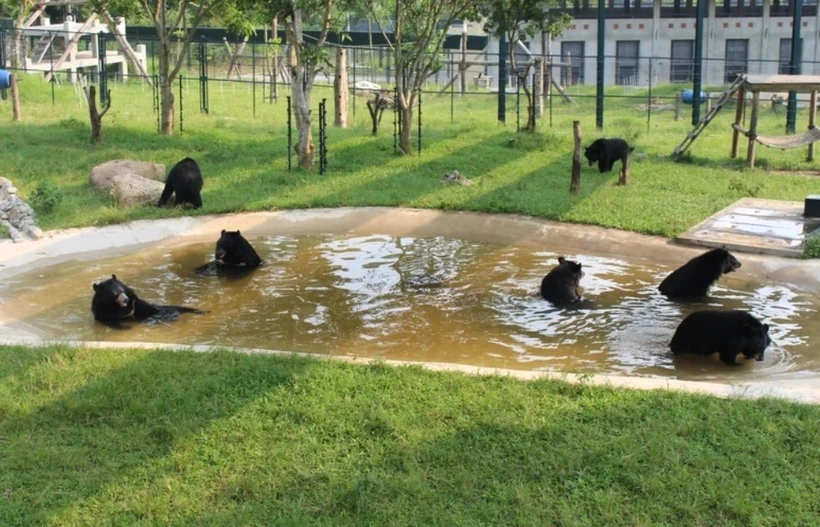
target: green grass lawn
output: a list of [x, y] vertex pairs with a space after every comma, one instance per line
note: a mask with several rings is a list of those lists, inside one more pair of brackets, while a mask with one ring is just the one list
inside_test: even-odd
[[553, 381], [524, 382], [506, 378], [428, 372], [415, 367], [360, 366], [298, 358], [159, 351], [1, 347], [0, 360], [0, 526], [164, 525], [549, 525], [632, 526], [815, 525], [820, 511], [816, 495], [820, 480], [820, 408], [767, 400], [752, 402], [671, 393], [604, 389]]
[[[815, 168], [804, 160], [805, 150], [777, 151], [760, 147], [759, 170], [744, 170], [744, 159], [729, 159], [733, 109], [726, 109], [696, 142], [689, 157], [677, 163], [668, 156], [690, 128], [688, 113], [676, 123], [670, 111], [654, 111], [650, 117], [633, 106], [647, 102], [647, 91], [612, 87], [608, 92], [604, 131], [595, 131], [593, 88], [572, 88], [573, 104], [553, 100], [535, 134], [516, 133], [516, 95], [509, 95], [507, 126], [498, 123], [494, 94], [472, 92], [464, 97], [428, 94], [423, 97], [422, 153], [399, 157], [393, 153], [392, 113], [385, 113], [380, 136], [372, 138], [364, 97], [358, 97], [349, 129], [332, 128], [332, 93], [325, 87], [314, 90], [314, 108], [323, 96], [329, 100], [328, 174], [287, 169], [286, 105], [283, 98], [275, 105], [262, 100], [262, 88], [240, 83], [210, 82], [210, 115], [200, 114], [197, 82], [182, 81], [183, 133], [169, 138], [157, 134], [151, 89], [137, 83], [111, 84], [113, 105], [104, 122], [102, 145], [90, 145], [87, 111], [71, 84], [48, 85], [35, 76], [21, 75], [23, 123], [1, 122], [0, 172], [14, 181], [25, 198], [32, 194], [41, 180], [53, 181], [64, 199], [50, 211], [38, 210], [43, 229], [115, 223], [134, 219], [266, 209], [379, 205], [517, 213], [570, 222], [587, 223], [673, 237], [742, 196], [798, 200], [817, 190], [818, 178], [768, 173], [765, 169], [794, 170]], [[204, 208], [199, 212], [116, 207], [108, 196], [90, 190], [86, 178], [94, 165], [116, 158], [132, 158], [164, 163], [168, 168], [185, 156], [195, 157], [205, 173]], [[636, 146], [630, 186], [616, 187], [617, 173], [599, 174], [596, 167], [584, 167], [582, 192], [575, 197], [568, 194], [572, 144], [571, 122], [580, 119], [586, 144], [601, 136], [623, 136]], [[785, 121], [784, 111], [763, 106], [761, 133], [781, 134]], [[474, 181], [471, 187], [446, 186], [439, 179], [444, 172], [455, 169]], [[676, 87], [653, 88], [653, 95], [671, 103]], [[803, 109], [798, 117], [801, 128], [807, 117]]]

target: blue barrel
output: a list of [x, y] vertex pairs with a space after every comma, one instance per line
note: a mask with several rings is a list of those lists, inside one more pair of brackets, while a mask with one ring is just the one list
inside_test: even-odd
[[10, 87], [11, 75], [10, 71], [0, 69], [0, 89], [5, 89]]
[[[684, 104], [693, 104], [694, 91], [690, 89], [691, 90], [683, 90], [681, 93], [681, 99]], [[704, 103], [707, 97], [706, 92], [700, 91], [700, 104]]]

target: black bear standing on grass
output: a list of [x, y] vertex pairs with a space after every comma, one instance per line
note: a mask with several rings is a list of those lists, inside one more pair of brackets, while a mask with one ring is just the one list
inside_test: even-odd
[[168, 202], [172, 194], [175, 194], [175, 201], [176, 205], [190, 204], [195, 208], [202, 208], [201, 192], [203, 185], [203, 179], [200, 169], [195, 161], [190, 158], [185, 158], [176, 164], [171, 170], [168, 175], [164, 189], [158, 203], [159, 208], [165, 206]]
[[723, 275], [735, 271], [741, 267], [741, 263], [730, 253], [725, 248], [717, 248], [695, 257], [665, 278], [658, 287], [659, 291], [664, 295], [671, 298], [692, 298], [703, 297], [707, 295], [710, 287]]
[[540, 288], [540, 292], [542, 297], [557, 306], [559, 305], [570, 304], [582, 300], [579, 290], [580, 279], [584, 276], [582, 269], [582, 264], [559, 257], [559, 265], [553, 268], [542, 280]]
[[216, 244], [213, 261], [196, 268], [197, 274], [244, 274], [262, 265], [262, 260], [248, 241], [242, 236], [240, 231], [230, 231], [222, 230], [221, 235]]
[[630, 147], [624, 139], [618, 138], [607, 139], [601, 138], [593, 142], [589, 147], [585, 147], [584, 154], [591, 166], [598, 161], [599, 172], [603, 173], [611, 171], [616, 161], [620, 160], [623, 166], [626, 166], [628, 154], [634, 150], [634, 147]]
[[680, 323], [669, 345], [673, 354], [691, 353], [701, 355], [710, 355], [718, 352], [720, 359], [724, 364], [734, 365], [737, 355], [742, 354], [748, 359], [763, 360], [765, 350], [771, 342], [768, 332], [769, 326], [762, 323], [748, 312], [736, 310], [726, 311], [703, 310], [692, 313]]
[[95, 319], [115, 329], [128, 329], [120, 323], [129, 318], [139, 322], [151, 319], [158, 321], [168, 321], [176, 319], [182, 313], [190, 313], [205, 314], [206, 312], [193, 308], [181, 306], [162, 306], [154, 305], [139, 298], [133, 289], [117, 279], [116, 275], [112, 275], [112, 278], [93, 284], [94, 294], [91, 307]]

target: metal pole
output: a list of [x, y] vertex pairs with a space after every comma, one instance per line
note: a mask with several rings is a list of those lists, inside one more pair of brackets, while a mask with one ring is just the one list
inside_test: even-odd
[[107, 95], [107, 77], [106, 72], [107, 68], [106, 35], [103, 33], [98, 33], [98, 66], [99, 76], [100, 96], [100, 100], [103, 105], [106, 103]]
[[647, 113], [647, 132], [651, 131], [650, 130], [651, 117], [652, 95], [652, 56], [649, 59], [649, 83], [648, 90]]
[[420, 156], [422, 149], [422, 91], [420, 88], [418, 96], [418, 144], [417, 149], [418, 147], [418, 153]]
[[456, 83], [452, 82], [450, 86], [450, 110], [451, 124], [454, 120], [454, 84]]
[[[803, 0], [792, 0], [793, 14], [793, 22], [791, 43], [790, 72], [793, 75], [799, 75], [801, 71], [802, 47], [801, 31], [802, 21], [802, 12]], [[786, 133], [794, 135], [796, 128], [797, 100], [795, 91], [790, 91], [788, 96], [787, 115]]]
[[605, 26], [606, 16], [605, 12], [606, 4], [605, 0], [599, 0], [598, 5], [598, 15], [597, 50], [596, 91], [596, 125], [598, 129], [602, 129], [604, 125], [604, 85], [605, 63]]
[[203, 34], [200, 39], [199, 48], [200, 76], [199, 74], [200, 88], [200, 98], [201, 112], [207, 114], [209, 113], [207, 66], [207, 45]]
[[506, 56], [508, 52], [508, 48], [505, 35], [498, 39], [499, 41], [498, 92], [498, 121], [505, 123], [506, 121], [506, 109], [505, 105], [506, 87], [507, 73]]
[[[54, 45], [49, 45], [50, 65], [50, 72], [51, 74], [50, 79], [52, 99], [52, 104], [56, 106], [55, 93], [55, 83], [56, 81], [53, 67], [54, 63], [53, 56], [53, 46]], [[100, 97], [101, 101], [104, 101], [104, 96], [102, 92], [102, 86], [100, 86]], [[53, 44], [53, 39], [51, 43]], [[51, 35], [49, 32], [49, 36]]]
[[692, 125], [697, 125], [700, 121], [702, 81], [703, 57], [704, 22], [708, 5], [707, 0], [698, 0], [696, 19], [695, 38], [693, 88], [692, 111]]
[[516, 131], [520, 133], [520, 78], [516, 76]]

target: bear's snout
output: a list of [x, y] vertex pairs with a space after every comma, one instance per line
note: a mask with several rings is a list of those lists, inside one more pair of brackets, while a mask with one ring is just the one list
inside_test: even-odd
[[120, 293], [115, 299], [116, 304], [120, 307], [124, 308], [128, 306], [129, 299], [126, 293]]

